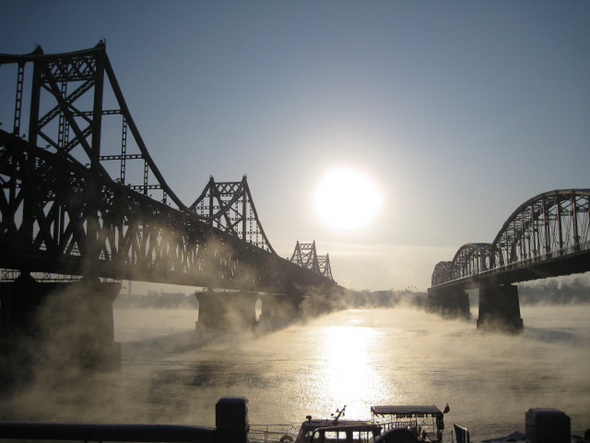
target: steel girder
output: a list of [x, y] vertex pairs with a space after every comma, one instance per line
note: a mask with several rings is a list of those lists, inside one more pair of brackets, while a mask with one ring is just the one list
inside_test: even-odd
[[455, 255], [452, 261], [444, 261], [440, 262], [436, 265], [432, 275], [431, 281], [432, 287], [449, 281], [476, 275], [490, 269], [491, 244], [483, 243], [470, 243], [462, 246]]
[[[530, 199], [518, 207], [508, 218], [491, 244], [481, 243], [463, 245], [456, 254], [452, 262], [441, 262], [436, 265], [432, 277], [432, 286], [470, 277], [512, 272], [512, 282], [521, 279], [530, 279], [534, 273], [524, 271], [518, 274], [519, 270], [536, 265], [544, 265], [550, 262], [561, 268], [558, 272], [566, 272], [568, 267], [574, 269], [585, 269], [585, 265], [573, 266], [573, 257], [590, 250], [590, 215], [589, 211], [590, 189], [556, 190], [540, 194]], [[538, 275], [551, 275], [547, 270]], [[557, 265], [555, 261], [561, 261], [563, 266]]]
[[526, 264], [559, 257], [585, 250], [590, 249], [590, 224], [589, 209], [590, 189], [569, 189], [567, 190], [557, 190], [541, 194], [525, 202], [515, 210], [504, 224], [492, 244], [492, 266], [497, 269], [502, 267]]
[[310, 270], [316, 274], [324, 276], [330, 279], [333, 279], [329, 259], [329, 255], [322, 256], [318, 256], [314, 240], [312, 243], [301, 243], [297, 241], [293, 254], [290, 261], [302, 267]]
[[330, 262], [329, 259], [329, 254], [325, 254], [327, 255], [318, 255], [317, 258], [318, 260], [319, 274], [324, 276], [332, 280], [334, 280], [333, 279]]
[[312, 243], [301, 243], [297, 241], [293, 254], [290, 260], [293, 263], [310, 270], [318, 275], [320, 273], [318, 260], [317, 253], [314, 240]]
[[470, 243], [462, 246], [457, 252], [451, 263], [450, 277], [453, 280], [475, 275], [490, 269], [490, 258], [491, 244], [485, 243]]
[[[16, 66], [16, 93], [13, 134], [0, 130], [0, 215], [1, 267], [42, 272], [70, 273], [74, 275], [90, 274], [98, 276], [239, 289], [252, 287], [283, 291], [297, 286], [334, 284], [328, 262], [329, 279], [293, 264], [274, 253], [259, 221], [245, 177], [242, 182], [214, 184], [210, 197], [218, 200], [205, 209], [213, 209], [217, 219], [187, 209], [165, 182], [148, 151], [132, 118], [101, 40], [95, 48], [70, 53], [45, 55], [40, 47], [28, 55], [0, 54], [0, 65], [4, 71], [12, 65]], [[31, 88], [25, 89], [26, 66], [33, 64]], [[114, 131], [104, 123], [113, 116], [119, 119], [118, 129]], [[112, 108], [105, 109], [103, 97], [107, 89], [111, 94]], [[130, 175], [129, 165], [139, 162], [139, 175]], [[20, 134], [28, 114], [28, 141]], [[114, 162], [119, 163], [118, 175], [111, 172]], [[30, 102], [27, 114], [23, 97], [29, 96]], [[151, 193], [161, 191], [161, 198], [153, 200]], [[169, 197], [178, 209], [166, 204]], [[37, 147], [40, 142], [46, 145], [44, 149]], [[120, 142], [109, 143], [114, 138]]]
[[451, 279], [450, 275], [452, 262], [450, 261], [442, 261], [436, 264], [431, 278], [431, 286], [434, 286], [450, 281]]
[[[0, 54], [0, 64], [5, 70], [12, 65], [16, 65], [16, 94], [13, 133], [21, 137], [23, 120], [28, 114], [28, 141], [34, 146], [44, 145], [47, 151], [57, 154], [106, 176], [111, 177], [146, 196], [157, 191], [161, 193], [160, 201], [166, 202], [169, 196], [178, 209], [185, 207], [166, 183], [149, 153], [130, 113], [106, 52], [105, 44], [102, 40], [95, 48], [62, 54], [45, 54], [39, 45], [32, 54], [22, 55]], [[24, 83], [25, 70], [30, 64], [33, 68], [31, 86], [27, 89]], [[104, 95], [109, 94], [111, 108], [105, 110]], [[30, 96], [27, 115], [23, 100], [24, 95]], [[113, 170], [113, 162], [118, 162], [120, 168]], [[119, 173], [117, 177], [108, 171]]]
[[[173, 208], [134, 191], [123, 185], [67, 159], [48, 152], [4, 131], [0, 131], [0, 260], [0, 268], [19, 269], [34, 272], [44, 272], [236, 289], [250, 289], [276, 291], [291, 291], [308, 286], [322, 286], [334, 282], [235, 237], [203, 222], [194, 213]], [[24, 217], [26, 207], [32, 212]]]
[[240, 182], [216, 182], [212, 176], [199, 198], [188, 208], [193, 211], [206, 223], [223, 231], [232, 233], [243, 240], [269, 252], [275, 253], [264, 231], [259, 219], [247, 181], [245, 174]]
[[[201, 194], [189, 208], [204, 222], [225, 232], [230, 232], [239, 238], [264, 250], [275, 253], [265, 233], [257, 213], [247, 181], [247, 177], [245, 174], [240, 182], [216, 182], [212, 176]], [[315, 241], [311, 243], [297, 243], [290, 261], [317, 274], [333, 280], [332, 272], [328, 254], [324, 255], [317, 255]]]

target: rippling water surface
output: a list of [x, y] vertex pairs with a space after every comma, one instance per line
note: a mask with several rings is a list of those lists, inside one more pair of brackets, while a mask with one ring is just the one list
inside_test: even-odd
[[376, 310], [351, 310], [337, 313], [258, 338], [243, 337], [193, 349], [182, 331], [191, 329], [194, 318], [191, 311], [147, 311], [136, 317], [133, 311], [117, 311], [117, 336], [125, 345], [123, 377], [132, 382], [143, 380], [147, 403], [145, 407], [150, 419], [213, 423], [213, 406], [219, 397], [229, 395], [245, 396], [249, 399], [250, 421], [254, 423], [300, 422], [307, 414], [322, 417], [347, 404], [347, 418], [367, 417], [370, 406], [376, 404], [434, 404], [442, 408], [449, 402], [452, 411], [446, 417], [447, 425], [457, 422], [469, 427], [476, 437], [507, 434], [517, 429], [524, 431], [524, 412], [531, 407], [557, 407], [571, 416], [573, 430], [581, 433], [590, 423], [590, 306], [522, 308], [526, 329], [520, 336], [481, 333], [472, 322], [446, 321], [436, 316], [411, 309]]
[[519, 336], [486, 333], [476, 330], [474, 321], [447, 321], [433, 315], [411, 309], [343, 311], [258, 337], [245, 333], [233, 338], [210, 337], [207, 345], [202, 335], [194, 331], [195, 310], [115, 310], [115, 338], [123, 344], [123, 359], [120, 374], [98, 378], [79, 392], [74, 389], [49, 403], [38, 399], [36, 408], [28, 404], [38, 393], [33, 392], [16, 402], [15, 411], [33, 413], [34, 419], [178, 423], [214, 425], [214, 407], [219, 397], [242, 396], [249, 398], [250, 423], [299, 423], [309, 414], [321, 418], [346, 404], [347, 418], [369, 418], [369, 406], [379, 404], [435, 404], [441, 409], [449, 402], [450, 412], [444, 417], [449, 431], [454, 421], [470, 428], [473, 441], [524, 430], [524, 413], [530, 407], [555, 407], [571, 416], [573, 432], [581, 434], [590, 424], [590, 305], [579, 306], [521, 308], [526, 330]]

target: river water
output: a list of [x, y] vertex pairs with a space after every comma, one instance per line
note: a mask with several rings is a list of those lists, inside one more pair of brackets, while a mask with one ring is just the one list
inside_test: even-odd
[[214, 426], [215, 403], [223, 396], [237, 396], [249, 398], [250, 423], [300, 423], [309, 414], [320, 419], [346, 405], [346, 418], [368, 418], [371, 404], [434, 404], [442, 410], [448, 402], [451, 411], [444, 418], [449, 433], [453, 422], [469, 427], [473, 441], [525, 431], [524, 420], [526, 409], [533, 407], [551, 407], [560, 409], [570, 416], [573, 433], [581, 434], [590, 427], [590, 305], [521, 308], [526, 330], [517, 336], [478, 331], [475, 326], [476, 312], [472, 321], [451, 321], [411, 308], [342, 311], [260, 336], [245, 332], [230, 338], [194, 332], [196, 310], [115, 309], [115, 339], [122, 343], [122, 369], [117, 374], [98, 376], [78, 390], [71, 383], [67, 391], [32, 390], [13, 400], [10, 411], [20, 419], [63, 421], [176, 423]]

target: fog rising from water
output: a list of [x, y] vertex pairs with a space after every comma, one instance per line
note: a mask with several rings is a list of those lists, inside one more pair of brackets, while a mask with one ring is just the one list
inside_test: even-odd
[[115, 339], [122, 343], [123, 358], [121, 370], [110, 374], [79, 375], [40, 371], [55, 376], [51, 381], [45, 376], [0, 402], [1, 420], [68, 421], [138, 423], [173, 423], [214, 425], [214, 405], [222, 396], [244, 396], [249, 398], [250, 423], [300, 423], [307, 414], [322, 418], [346, 404], [347, 418], [368, 418], [370, 406], [376, 404], [434, 404], [442, 409], [448, 401], [452, 411], [446, 415], [447, 432], [455, 421], [471, 429], [474, 441], [489, 436], [507, 435], [514, 430], [524, 431], [524, 413], [530, 407], [555, 407], [567, 413], [572, 419], [572, 431], [580, 433], [589, 426], [587, 412], [590, 408], [590, 380], [587, 370], [590, 365], [590, 305], [551, 307], [522, 307], [525, 331], [517, 336], [486, 333], [476, 330], [474, 321], [450, 321], [410, 308], [379, 310], [347, 310], [293, 325], [281, 330], [260, 335], [253, 331], [229, 337], [195, 330], [196, 310], [115, 309]]

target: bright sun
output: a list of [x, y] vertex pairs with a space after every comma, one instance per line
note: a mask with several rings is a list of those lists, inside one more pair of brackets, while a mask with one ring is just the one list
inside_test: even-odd
[[323, 177], [316, 190], [314, 198], [315, 208], [321, 220], [334, 229], [345, 231], [357, 230], [366, 226], [373, 220], [380, 210], [382, 201], [381, 194], [375, 182], [366, 175], [356, 170], [348, 168], [338, 168], [330, 171]]

